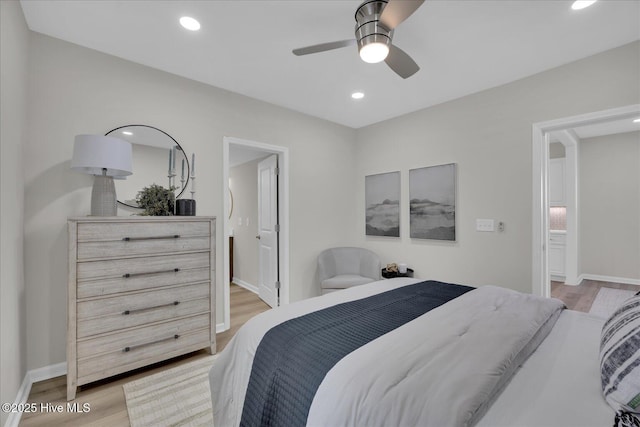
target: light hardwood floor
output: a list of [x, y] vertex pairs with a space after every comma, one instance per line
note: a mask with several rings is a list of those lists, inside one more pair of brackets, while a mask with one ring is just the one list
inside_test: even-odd
[[[27, 402], [36, 404], [37, 408], [50, 408], [54, 405], [63, 405], [64, 409], [61, 413], [56, 413], [39, 410], [33, 413], [24, 413], [21, 419], [20, 426], [129, 426], [129, 421], [124, 394], [122, 387], [125, 383], [207, 356], [207, 352], [203, 350], [112, 378], [82, 387], [78, 393], [75, 401], [81, 408], [84, 403], [90, 404], [90, 411], [83, 413], [75, 413], [67, 411], [66, 392], [66, 376], [35, 383], [32, 388]], [[222, 350], [241, 326], [252, 317], [270, 308], [254, 294], [236, 285], [231, 285], [231, 329], [216, 335], [218, 353]]]
[[589, 312], [593, 302], [600, 288], [604, 287], [627, 290], [640, 291], [640, 286], [624, 284], [600, 281], [588, 280], [583, 280], [581, 284], [577, 286], [565, 285], [562, 282], [551, 281], [551, 296], [559, 299], [564, 302], [568, 309], [584, 312]]

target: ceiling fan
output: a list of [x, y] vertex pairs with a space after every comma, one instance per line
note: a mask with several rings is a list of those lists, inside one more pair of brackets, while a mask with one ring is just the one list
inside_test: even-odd
[[420, 68], [411, 57], [401, 49], [392, 44], [392, 38], [394, 29], [418, 9], [425, 0], [366, 0], [357, 9], [355, 15], [356, 24], [355, 29], [355, 39], [351, 39], [319, 44], [296, 49], [292, 51], [294, 55], [299, 56], [327, 51], [357, 44], [360, 56], [365, 62], [374, 63], [384, 61], [392, 70], [405, 79], [416, 73]]

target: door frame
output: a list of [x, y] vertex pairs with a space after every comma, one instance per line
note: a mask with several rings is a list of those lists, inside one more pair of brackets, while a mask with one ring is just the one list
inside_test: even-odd
[[548, 247], [549, 202], [548, 191], [549, 147], [549, 133], [587, 125], [616, 120], [637, 118], [640, 113], [640, 103], [627, 106], [542, 122], [532, 124], [532, 147], [533, 153], [532, 160], [533, 184], [532, 195], [533, 199], [532, 210], [532, 290], [533, 294], [546, 297], [550, 297], [550, 277], [548, 267]]
[[229, 152], [232, 145], [248, 147], [264, 151], [264, 152], [278, 155], [279, 175], [278, 183], [279, 199], [279, 221], [280, 225], [279, 244], [279, 265], [281, 286], [280, 291], [280, 305], [288, 304], [290, 296], [289, 288], [290, 278], [290, 258], [289, 201], [289, 149], [285, 147], [232, 137], [223, 137], [223, 166], [222, 170], [223, 178], [222, 182], [223, 206], [222, 222], [223, 232], [223, 261], [222, 265], [224, 325], [218, 325], [218, 332], [230, 329], [230, 295], [229, 284], [231, 280], [229, 268], [229, 248], [227, 242], [230, 235], [231, 226], [228, 213], [230, 208], [229, 175]]

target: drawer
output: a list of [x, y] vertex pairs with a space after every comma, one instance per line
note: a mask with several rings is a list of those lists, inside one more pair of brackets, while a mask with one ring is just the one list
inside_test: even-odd
[[90, 222], [78, 223], [77, 236], [77, 242], [121, 240], [127, 237], [133, 239], [151, 239], [159, 237], [178, 235], [182, 237], [205, 236], [210, 236], [211, 232], [209, 228], [210, 224], [208, 221], [173, 221], [175, 220], [142, 222], [138, 221], [126, 222], [122, 220], [112, 222], [100, 222], [94, 223]]
[[210, 282], [196, 284], [166, 288], [149, 291], [90, 300], [77, 303], [77, 337], [82, 338], [97, 334], [119, 330], [158, 321], [167, 320], [211, 311], [210, 295]]
[[83, 298], [151, 288], [210, 280], [210, 256], [209, 252], [124, 259], [82, 262], [77, 264], [77, 298]]
[[100, 258], [119, 257], [187, 251], [210, 250], [210, 235], [209, 222], [199, 222], [155, 221], [151, 222], [86, 223], [78, 223], [77, 240], [77, 259], [82, 260]]
[[77, 385], [81, 385], [142, 367], [154, 363], [204, 348], [212, 346], [209, 328], [184, 332], [175, 340], [171, 334], [169, 340], [150, 343], [141, 347], [133, 348], [127, 352], [120, 350], [109, 353], [105, 353], [77, 361]]
[[128, 256], [158, 254], [205, 250], [209, 250], [210, 238], [206, 236], [182, 236], [177, 234], [169, 236], [160, 236], [153, 238], [138, 240], [115, 240], [111, 241], [107, 240], [101, 241], [78, 242], [77, 249], [77, 259], [80, 261], [101, 258], [127, 257]]
[[145, 353], [147, 348], [155, 348], [169, 346], [175, 341], [180, 341], [180, 338], [174, 339], [175, 335], [181, 336], [199, 329], [205, 329], [209, 332], [209, 325], [211, 318], [210, 313], [206, 313], [161, 323], [156, 323], [141, 327], [102, 335], [85, 339], [79, 339], [77, 345], [77, 359], [83, 359], [98, 356], [128, 354], [132, 355]]

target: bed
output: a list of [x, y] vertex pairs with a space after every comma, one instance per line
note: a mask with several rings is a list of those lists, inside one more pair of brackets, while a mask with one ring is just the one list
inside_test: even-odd
[[[209, 375], [215, 427], [243, 425], [379, 426], [564, 426], [599, 427], [612, 425], [615, 413], [602, 397], [600, 383], [599, 350], [601, 330], [605, 319], [565, 309], [561, 301], [541, 298], [491, 286], [472, 288], [406, 278], [384, 280], [284, 306], [254, 317], [241, 328], [217, 359]], [[311, 346], [298, 351], [293, 343], [308, 336], [298, 321], [327, 311], [332, 319], [341, 308], [359, 304], [370, 307], [382, 300], [412, 300], [437, 286], [456, 295], [447, 302], [437, 304], [424, 314], [414, 313], [401, 326], [395, 325], [338, 356], [326, 336], [314, 340]], [[369, 319], [357, 314], [352, 323], [337, 322], [338, 335], [349, 335], [359, 320], [367, 326]], [[392, 318], [404, 317], [404, 309], [391, 308]], [[269, 346], [282, 349], [282, 353], [269, 353]], [[283, 339], [277, 331], [288, 326]], [[326, 330], [314, 323], [311, 328]], [[352, 333], [359, 339], [363, 331]], [[365, 331], [384, 327], [372, 326]]]

